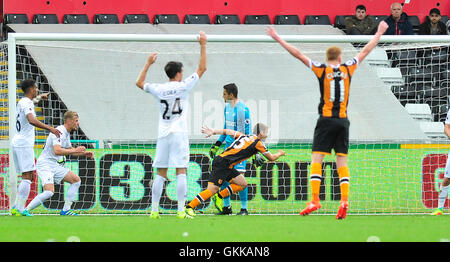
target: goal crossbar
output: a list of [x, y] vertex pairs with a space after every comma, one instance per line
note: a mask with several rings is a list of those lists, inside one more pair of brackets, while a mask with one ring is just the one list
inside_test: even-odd
[[[78, 33], [9, 33], [7, 39], [35, 41], [104, 41], [127, 42], [196, 42], [198, 35], [194, 34], [100, 34]], [[287, 41], [305, 43], [341, 43], [368, 42], [374, 37], [370, 35], [360, 35], [356, 36], [342, 35], [280, 35], [280, 37]], [[381, 36], [379, 43], [405, 43], [412, 42], [416, 43], [445, 42], [450, 42], [450, 35], [444, 35], [440, 36], [403, 35], [399, 36]], [[207, 34], [208, 42], [275, 42], [270, 36], [264, 35], [227, 35]]]

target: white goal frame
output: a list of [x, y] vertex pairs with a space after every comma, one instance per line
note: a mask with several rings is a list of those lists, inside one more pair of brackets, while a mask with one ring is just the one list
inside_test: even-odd
[[[76, 33], [8, 33], [8, 95], [9, 125], [9, 191], [10, 211], [15, 201], [17, 188], [17, 180], [10, 141], [15, 133], [16, 97], [16, 45], [17, 41], [96, 41], [129, 42], [196, 42], [198, 35], [194, 34], [98, 34]], [[374, 37], [369, 35], [352, 36], [344, 35], [280, 35], [280, 37], [289, 42], [308, 43], [367, 43]], [[381, 36], [379, 43], [450, 43], [450, 35], [436, 36], [429, 36], [410, 35], [408, 36]], [[275, 42], [270, 36], [264, 35], [231, 35], [207, 35], [208, 42]]]

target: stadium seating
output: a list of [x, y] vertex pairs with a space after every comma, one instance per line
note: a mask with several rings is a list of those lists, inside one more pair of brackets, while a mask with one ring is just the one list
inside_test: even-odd
[[432, 74], [432, 67], [422, 67], [416, 66], [418, 67], [410, 67], [408, 70], [408, 77], [407, 82], [409, 83], [417, 81], [427, 82], [431, 82], [433, 81]]
[[124, 24], [133, 23], [150, 23], [150, 20], [147, 14], [127, 14], [125, 15], [124, 16]]
[[216, 15], [215, 20], [215, 24], [239, 24], [241, 23], [238, 15]]
[[271, 24], [270, 19], [268, 15], [246, 15], [245, 18], [244, 24]]
[[414, 85], [419, 86], [418, 91], [418, 97], [421, 101], [425, 101], [429, 99], [435, 98], [439, 98], [441, 95], [441, 91], [440, 87], [436, 85], [435, 86], [433, 82], [414, 82], [410, 84]]
[[275, 18], [275, 24], [280, 25], [300, 25], [301, 23], [299, 18], [298, 15], [276, 15]]
[[339, 29], [345, 32], [346, 32], [345, 25], [345, 19], [346, 17], [350, 17], [352, 15], [337, 15], [335, 19], [335, 21], [334, 26]]
[[448, 111], [448, 103], [447, 99], [438, 98], [440, 99], [432, 98], [434, 99], [429, 99], [425, 101], [428, 105], [429, 104], [432, 110], [432, 113], [434, 117], [434, 121], [437, 122], [443, 122], [446, 120], [446, 116]]
[[408, 21], [412, 24], [413, 28], [415, 34], [417, 34], [419, 29], [419, 25], [421, 24], [420, 20], [418, 16], [412, 15], [413, 16], [408, 16]]
[[392, 92], [403, 106], [407, 103], [417, 103], [417, 95], [416, 86], [415, 86], [407, 84], [406, 85], [394, 86], [393, 85], [391, 90]]
[[154, 24], [180, 24], [180, 20], [177, 14], [156, 14], [154, 20]]
[[35, 14], [33, 17], [32, 23], [35, 24], [58, 24], [59, 22], [57, 17], [56, 14]]
[[304, 24], [307, 25], [331, 25], [331, 23], [330, 19], [328, 15], [306, 15]]
[[95, 14], [94, 19], [94, 24], [119, 24], [119, 19], [117, 15], [115, 14]]
[[185, 16], [184, 23], [187, 24], [211, 24], [211, 22], [209, 16], [206, 14], [188, 14]]
[[374, 15], [372, 16], [374, 20], [377, 25], [382, 21], [383, 21], [389, 17], [390, 16], [384, 15]]
[[65, 14], [63, 18], [63, 23], [66, 24], [89, 24], [89, 19], [87, 15], [85, 14]]
[[391, 53], [392, 66], [395, 67], [408, 67], [414, 65], [420, 64], [417, 51], [413, 49], [404, 49], [402, 50], [396, 51], [393, 53]]
[[29, 23], [28, 16], [25, 14], [5, 14], [4, 16], [4, 20], [5, 24], [27, 24]]
[[440, 64], [445, 62], [448, 61], [448, 52], [447, 48], [440, 48], [438, 49], [433, 49], [427, 52], [425, 52], [424, 57], [424, 63], [425, 65], [432, 64]]

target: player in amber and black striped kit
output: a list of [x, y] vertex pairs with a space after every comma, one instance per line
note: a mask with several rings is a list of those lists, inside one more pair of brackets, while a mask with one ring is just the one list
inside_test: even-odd
[[202, 132], [208, 137], [215, 134], [226, 135], [230, 136], [236, 140], [221, 154], [215, 157], [212, 164], [212, 169], [208, 184], [207, 189], [199, 193], [186, 207], [186, 214], [191, 217], [195, 215], [194, 209], [200, 204], [206, 201], [219, 191], [221, 185], [226, 181], [231, 184], [217, 194], [219, 198], [224, 198], [234, 193], [238, 193], [247, 187], [247, 182], [243, 174], [233, 167], [249, 158], [258, 152], [264, 155], [269, 161], [275, 161], [286, 153], [281, 150], [274, 154], [270, 153], [265, 146], [263, 142], [267, 137], [268, 133], [268, 127], [261, 123], [257, 123], [253, 129], [254, 135], [246, 135], [238, 131], [227, 129], [214, 130], [207, 127], [202, 128]]
[[306, 215], [321, 208], [319, 196], [320, 187], [322, 176], [322, 163], [325, 155], [330, 155], [333, 148], [335, 152], [341, 191], [341, 200], [336, 218], [341, 219], [345, 218], [349, 205], [348, 201], [349, 187], [349, 171], [347, 165], [347, 158], [349, 143], [349, 129], [350, 123], [347, 117], [347, 108], [349, 96], [351, 78], [356, 68], [372, 50], [376, 47], [380, 38], [389, 27], [383, 20], [379, 25], [375, 35], [354, 58], [353, 58], [342, 64], [342, 53], [340, 47], [329, 47], [326, 52], [327, 59], [326, 64], [319, 63], [313, 61], [302, 53], [295, 47], [282, 39], [280, 37], [273, 28], [268, 28], [267, 33], [292, 55], [301, 61], [313, 71], [319, 80], [321, 96], [319, 106], [319, 118], [316, 125], [313, 139], [311, 169], [310, 181], [312, 194], [312, 199], [300, 213], [300, 215]]

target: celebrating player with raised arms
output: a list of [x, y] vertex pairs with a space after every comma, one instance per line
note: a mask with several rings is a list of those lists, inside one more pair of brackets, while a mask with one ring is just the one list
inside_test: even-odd
[[204, 32], [200, 32], [198, 39], [200, 46], [200, 59], [197, 71], [193, 73], [183, 80], [183, 66], [181, 62], [168, 62], [164, 69], [170, 81], [162, 84], [150, 83], [146, 83], [145, 79], [149, 68], [156, 60], [157, 53], [153, 53], [149, 55], [147, 62], [137, 79], [136, 84], [138, 87], [151, 94], [156, 98], [160, 106], [159, 127], [155, 159], [153, 166], [157, 168], [157, 174], [153, 182], [152, 189], [152, 205], [151, 218], [159, 218], [159, 203], [162, 193], [164, 182], [168, 180], [167, 171], [169, 167], [176, 168], [177, 182], [177, 193], [178, 209], [177, 216], [182, 219], [189, 218], [184, 211], [185, 199], [187, 192], [187, 182], [186, 177], [189, 160], [189, 147], [187, 118], [189, 114], [188, 109], [189, 94], [193, 87], [195, 86], [206, 70], [206, 48], [207, 38]]
[[319, 106], [319, 117], [315, 129], [313, 138], [311, 168], [310, 182], [312, 195], [312, 199], [300, 213], [300, 215], [306, 215], [321, 208], [319, 196], [322, 173], [322, 165], [325, 155], [330, 155], [333, 149], [335, 150], [337, 170], [340, 180], [341, 200], [336, 219], [345, 219], [348, 207], [349, 181], [350, 176], [347, 164], [349, 141], [349, 129], [350, 123], [347, 117], [347, 108], [349, 96], [351, 78], [357, 67], [365, 58], [377, 45], [381, 36], [386, 32], [388, 26], [383, 20], [379, 25], [376, 33], [373, 37], [355, 57], [342, 64], [342, 50], [338, 47], [331, 47], [326, 50], [327, 63], [324, 64], [313, 61], [305, 55], [296, 47], [288, 43], [279, 36], [273, 28], [268, 28], [267, 33], [292, 55], [298, 59], [311, 69], [319, 80], [319, 87], [321, 96]]

